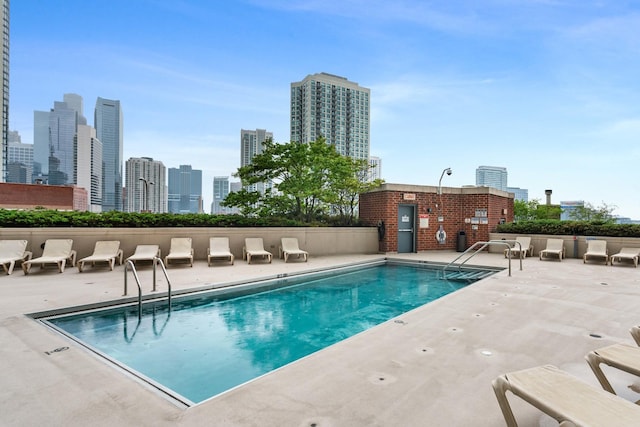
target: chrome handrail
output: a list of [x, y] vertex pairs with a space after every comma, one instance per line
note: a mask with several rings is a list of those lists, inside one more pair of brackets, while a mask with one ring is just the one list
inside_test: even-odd
[[123, 296], [127, 296], [127, 280], [128, 276], [127, 273], [130, 266], [137, 284], [138, 288], [138, 319], [141, 320], [142, 302], [142, 294], [140, 282], [137, 272], [135, 268], [135, 265], [132, 260], [127, 260], [124, 271], [124, 292]]
[[[470, 259], [488, 246], [497, 244], [506, 246], [508, 251], [508, 275], [511, 276], [511, 243], [517, 244], [520, 249], [520, 254], [522, 254], [522, 247], [521, 242], [514, 240], [491, 240], [484, 242], [476, 242], [443, 268], [443, 273], [446, 278], [446, 270], [451, 266], [458, 260], [473, 250], [476, 246], [481, 245], [481, 247], [475, 250], [475, 252], [469, 256], [469, 257], [459, 264], [457, 264], [459, 271], [463, 265]], [[522, 270], [522, 255], [520, 255], [520, 270]]]
[[168, 307], [171, 311], [171, 296], [172, 292], [171, 283], [169, 278], [164, 264], [160, 257], [154, 257], [153, 262], [153, 291], [156, 292], [156, 265], [159, 264], [163, 271], [165, 277], [167, 281], [168, 289]]

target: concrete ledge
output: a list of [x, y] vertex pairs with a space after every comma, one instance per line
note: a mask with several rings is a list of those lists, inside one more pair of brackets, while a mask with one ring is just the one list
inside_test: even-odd
[[[588, 244], [588, 240], [603, 240], [607, 241], [607, 248], [609, 255], [615, 254], [623, 247], [640, 247], [640, 238], [624, 237], [588, 236], [556, 235], [530, 235], [531, 239], [531, 243], [534, 247], [534, 256], [538, 255], [539, 251], [545, 249], [547, 239], [552, 238], [560, 238], [564, 240], [564, 245], [566, 253], [566, 258], [576, 258], [581, 259], [586, 251]], [[523, 236], [521, 234], [495, 233], [490, 233], [490, 240], [514, 240], [518, 236]], [[495, 246], [490, 248], [489, 252], [494, 253], [500, 253], [504, 251], [503, 247]]]
[[0, 228], [0, 240], [11, 239], [26, 239], [29, 243], [27, 249], [33, 252], [34, 257], [40, 256], [42, 252], [41, 245], [48, 239], [70, 238], [74, 240], [73, 248], [78, 252], [78, 259], [92, 254], [96, 240], [119, 240], [125, 257], [132, 255], [138, 244], [159, 244], [163, 256], [169, 253], [171, 237], [191, 237], [194, 250], [194, 259], [206, 259], [210, 237], [219, 236], [229, 237], [231, 249], [237, 259], [242, 259], [242, 249], [245, 237], [263, 237], [265, 249], [278, 256], [281, 237], [297, 237], [300, 247], [314, 256], [349, 254], [374, 254], [378, 252], [378, 236], [376, 227], [269, 227], [235, 228], [172, 227], [164, 228], [59, 228]]

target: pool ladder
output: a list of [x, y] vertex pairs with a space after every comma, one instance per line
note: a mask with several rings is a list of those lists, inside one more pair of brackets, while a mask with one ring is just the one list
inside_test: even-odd
[[[508, 275], [511, 276], [511, 244], [517, 244], [519, 249], [520, 270], [522, 270], [522, 251], [521, 242], [514, 240], [491, 240], [489, 241], [481, 241], [475, 243], [443, 268], [443, 275], [446, 280], [446, 271], [449, 267], [456, 266], [458, 267], [458, 272], [460, 272], [463, 265], [474, 256], [489, 246], [494, 245], [498, 245], [505, 246], [508, 252], [507, 254], [508, 262]], [[465, 260], [458, 264], [454, 263], [465, 255], [470, 255]]]
[[[128, 282], [128, 271], [131, 270], [134, 276], [138, 289], [138, 319], [141, 319], [142, 305], [142, 292], [139, 277], [133, 261], [132, 260], [128, 260], [125, 265], [124, 274], [124, 296], [127, 296]], [[153, 292], [157, 291], [156, 280], [156, 267], [159, 263], [161, 267], [167, 282], [168, 288], [168, 309], [171, 310], [171, 293], [172, 295], [171, 283], [166, 270], [165, 266], [160, 257], [154, 257], [152, 261], [153, 263]]]

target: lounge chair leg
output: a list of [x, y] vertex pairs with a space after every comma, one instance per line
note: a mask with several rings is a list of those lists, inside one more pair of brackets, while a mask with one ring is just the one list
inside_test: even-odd
[[592, 351], [586, 355], [585, 359], [603, 388], [605, 390], [615, 395], [616, 394], [611, 385], [600, 368], [600, 357], [596, 351]]
[[492, 381], [492, 385], [500, 407], [507, 425], [507, 427], [518, 427], [516, 420], [506, 396], [506, 391], [510, 388], [505, 376], [501, 376]]

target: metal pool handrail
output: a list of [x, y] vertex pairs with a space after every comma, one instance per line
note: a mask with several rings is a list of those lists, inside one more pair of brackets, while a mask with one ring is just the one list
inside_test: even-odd
[[[520, 250], [520, 254], [522, 254], [522, 247], [521, 242], [514, 240], [492, 240], [484, 242], [476, 242], [461, 254], [443, 268], [443, 273], [458, 260], [473, 250], [478, 246], [482, 245], [472, 253], [469, 257], [459, 264], [457, 264], [459, 270], [466, 262], [478, 253], [484, 249], [488, 246], [493, 245], [503, 245], [507, 247], [508, 251], [508, 275], [511, 276], [511, 243], [517, 244]], [[522, 258], [520, 255], [520, 270], [522, 270]]]
[[172, 292], [171, 283], [169, 278], [164, 264], [160, 257], [154, 257], [153, 262], [153, 291], [156, 292], [156, 265], [159, 264], [162, 269], [167, 282], [168, 288], [168, 309], [171, 310], [171, 296]]
[[124, 271], [124, 296], [128, 295], [127, 294], [127, 280], [128, 276], [127, 274], [129, 266], [134, 275], [135, 280], [137, 284], [138, 290], [138, 318], [140, 321], [141, 315], [142, 307], [142, 294], [140, 282], [135, 266], [132, 260], [127, 260]]

